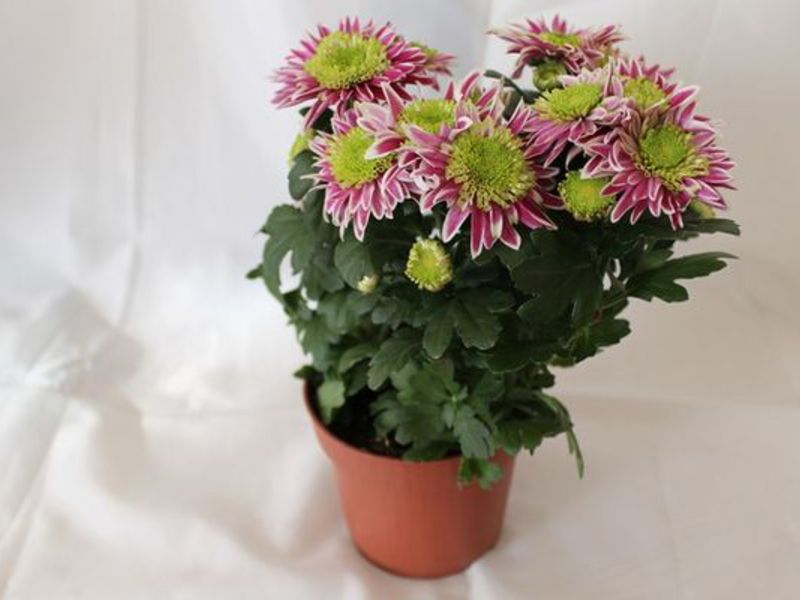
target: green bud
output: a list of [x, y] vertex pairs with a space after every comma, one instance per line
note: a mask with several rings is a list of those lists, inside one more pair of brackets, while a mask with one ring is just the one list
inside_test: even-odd
[[712, 219], [716, 217], [716, 213], [712, 207], [706, 204], [695, 199], [691, 201], [690, 208], [700, 217], [704, 219]]
[[439, 240], [427, 239], [418, 239], [410, 250], [405, 272], [406, 276], [420, 288], [432, 292], [441, 291], [453, 278], [453, 271], [451, 258], [446, 249]]
[[375, 290], [377, 286], [380, 281], [380, 275], [376, 274], [366, 275], [357, 283], [357, 289], [363, 294], [371, 294]]
[[545, 91], [561, 87], [560, 77], [568, 72], [561, 61], [553, 59], [546, 59], [535, 67], [533, 77], [533, 82], [537, 89], [541, 91]]

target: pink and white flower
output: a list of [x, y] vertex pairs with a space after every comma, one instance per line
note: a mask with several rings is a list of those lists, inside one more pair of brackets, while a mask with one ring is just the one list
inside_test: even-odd
[[444, 203], [447, 209], [441, 233], [443, 241], [448, 242], [455, 236], [466, 221], [470, 220], [470, 244], [472, 256], [477, 256], [484, 249], [490, 249], [498, 241], [512, 248], [519, 248], [522, 239], [516, 227], [520, 224], [532, 229], [556, 227], [545, 213], [543, 207], [561, 208], [561, 198], [551, 192], [558, 169], [543, 167], [529, 157], [525, 151], [534, 114], [528, 106], [520, 103], [508, 120], [503, 115], [502, 89], [498, 86], [485, 90], [478, 85], [480, 74], [476, 72], [469, 75], [460, 86], [453, 124], [445, 124], [433, 132], [412, 123], [405, 127], [411, 153], [420, 159], [414, 166], [412, 175], [422, 190], [420, 204], [422, 212], [430, 212], [437, 204]]
[[341, 116], [334, 116], [332, 120], [333, 134], [320, 133], [309, 144], [310, 149], [318, 158], [317, 164], [319, 171], [314, 175], [319, 187], [325, 189], [324, 211], [330, 218], [332, 223], [339, 227], [342, 235], [352, 221], [356, 239], [363, 240], [370, 219], [391, 219], [397, 205], [409, 195], [408, 173], [398, 164], [396, 156], [390, 155], [374, 158], [367, 157], [368, 150], [374, 143], [374, 138], [369, 132], [358, 126], [356, 110], [351, 109]]
[[405, 87], [415, 84], [436, 86], [436, 74], [445, 68], [440, 59], [432, 68], [424, 51], [414, 46], [397, 34], [389, 23], [378, 28], [372, 21], [363, 24], [357, 19], [346, 18], [335, 31], [320, 25], [316, 34], [312, 34], [287, 56], [287, 64], [276, 71], [275, 79], [281, 86], [272, 100], [278, 107], [289, 107], [310, 101], [314, 102], [306, 116], [306, 126], [311, 126], [327, 108], [334, 107], [340, 116], [350, 107], [351, 101], [384, 101], [384, 89], [387, 85], [403, 98], [411, 98]]
[[615, 55], [615, 45], [624, 39], [617, 27], [612, 25], [597, 29], [578, 29], [570, 26], [557, 14], [549, 24], [543, 19], [535, 20], [529, 19], [523, 24], [515, 24], [505, 29], [492, 30], [491, 32], [510, 43], [508, 54], [519, 54], [512, 77], [519, 77], [526, 66], [535, 65], [548, 60], [562, 62], [568, 73], [577, 74], [583, 69], [593, 69], [603, 65], [609, 57]]
[[635, 112], [626, 123], [586, 144], [584, 150], [590, 158], [582, 170], [586, 177], [611, 176], [611, 180], [602, 192], [617, 195], [618, 199], [611, 213], [611, 222], [617, 222], [630, 212], [630, 222], [635, 224], [646, 211], [655, 217], [667, 214], [675, 230], [683, 226], [683, 214], [694, 199], [713, 208], [724, 209], [726, 204], [720, 193], [721, 188], [733, 189], [730, 172], [734, 165], [727, 153], [716, 144], [716, 132], [707, 118], [696, 114], [694, 101], [666, 111]]
[[566, 76], [562, 78], [563, 88], [557, 88], [544, 92], [534, 103], [535, 115], [531, 123], [534, 139], [528, 150], [531, 157], [544, 157], [544, 164], [549, 165], [571, 144], [569, 158], [579, 153], [581, 144], [599, 133], [628, 119], [630, 115], [632, 102], [624, 97], [623, 83], [610, 66], [592, 71], [584, 71], [576, 76]]
[[671, 80], [675, 69], [663, 69], [658, 64], [649, 66], [645, 63], [644, 58], [634, 59], [621, 59], [616, 64], [616, 70], [623, 83], [624, 95], [632, 100], [635, 107], [643, 111], [659, 107], [676, 109], [693, 101], [699, 91], [697, 86], [680, 86], [678, 82]]

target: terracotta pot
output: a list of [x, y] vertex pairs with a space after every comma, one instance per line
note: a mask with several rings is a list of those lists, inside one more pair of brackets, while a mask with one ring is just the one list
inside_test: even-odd
[[458, 457], [428, 462], [411, 462], [370, 453], [351, 446], [334, 436], [320, 421], [312, 405], [309, 390], [306, 386], [306, 404], [321, 446], [334, 465], [341, 503], [353, 541], [362, 554], [381, 568], [403, 576], [428, 578], [441, 577], [462, 571], [495, 545], [500, 535], [514, 466], [514, 457], [501, 452], [492, 459], [503, 468], [505, 476], [487, 492], [476, 485], [460, 487], [457, 482]]

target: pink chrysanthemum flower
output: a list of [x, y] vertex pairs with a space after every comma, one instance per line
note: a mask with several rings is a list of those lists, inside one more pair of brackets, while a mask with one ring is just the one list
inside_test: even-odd
[[330, 218], [333, 224], [339, 227], [342, 234], [352, 221], [356, 239], [363, 240], [370, 218], [380, 219], [391, 218], [395, 208], [409, 193], [407, 174], [398, 164], [396, 156], [388, 155], [377, 158], [369, 158], [366, 153], [374, 143], [373, 135], [357, 125], [357, 113], [352, 109], [341, 116], [334, 116], [332, 120], [333, 134], [320, 133], [310, 142], [309, 147], [318, 157], [319, 172], [314, 176], [320, 187], [325, 189], [324, 211]]
[[310, 126], [329, 107], [336, 107], [339, 116], [349, 107], [352, 100], [383, 101], [383, 88], [386, 84], [403, 97], [410, 97], [403, 87], [414, 84], [435, 85], [437, 79], [428, 65], [429, 59], [423, 50], [412, 45], [394, 31], [390, 23], [377, 28], [372, 21], [362, 24], [357, 20], [347, 18], [340, 23], [338, 30], [333, 31], [322, 25], [318, 26], [318, 33], [301, 42], [301, 47], [292, 51], [287, 58], [287, 64], [276, 71], [275, 78], [281, 87], [272, 100], [278, 107], [289, 107], [313, 100], [313, 104], [306, 116], [306, 125]]
[[691, 102], [695, 97], [698, 91], [696, 86], [680, 87], [678, 83], [670, 80], [675, 69], [663, 69], [658, 65], [647, 66], [642, 57], [635, 59], [622, 59], [616, 64], [617, 72], [623, 83], [624, 95], [631, 100], [635, 107], [642, 111], [649, 110], [657, 107], [670, 108], [674, 109]]
[[516, 250], [522, 242], [516, 227], [519, 223], [532, 229], [555, 226], [541, 206], [562, 207], [560, 198], [551, 192], [558, 170], [543, 167], [526, 156], [525, 150], [533, 114], [529, 107], [521, 103], [510, 118], [504, 118], [500, 86], [483, 91], [478, 84], [480, 73], [469, 74], [461, 85], [453, 122], [441, 125], [437, 131], [430, 131], [415, 124], [408, 124], [405, 128], [413, 153], [420, 159], [414, 168], [413, 175], [423, 190], [420, 199], [422, 212], [431, 211], [436, 204], [445, 203], [447, 208], [442, 230], [442, 239], [446, 242], [452, 239], [466, 221], [470, 219], [470, 244], [472, 256], [476, 256], [484, 249], [490, 249], [498, 241]]
[[[410, 44], [416, 48], [420, 49], [424, 54], [426, 58], [425, 65], [426, 69], [430, 72], [439, 75], [452, 76], [452, 67], [456, 59], [454, 55], [442, 52], [423, 43], [414, 41]], [[435, 82], [432, 86], [438, 90], [438, 84]]]
[[726, 204], [719, 192], [719, 188], [733, 189], [730, 172], [734, 165], [725, 151], [715, 144], [716, 133], [706, 117], [695, 115], [695, 103], [688, 103], [667, 111], [650, 111], [646, 113], [634, 113], [631, 118], [616, 129], [589, 142], [584, 149], [590, 158], [582, 170], [585, 177], [612, 176], [603, 193], [617, 195], [617, 200], [611, 213], [611, 222], [617, 222], [630, 212], [630, 220], [633, 224], [647, 211], [656, 217], [666, 213], [675, 229], [683, 226], [682, 214], [694, 200], [714, 208], [726, 209]]
[[416, 98], [410, 101], [406, 101], [388, 87], [384, 91], [386, 99], [385, 104], [369, 103], [358, 103], [359, 125], [374, 136], [375, 143], [368, 154], [372, 159], [398, 152], [400, 163], [407, 166], [419, 160], [416, 154], [409, 151], [407, 128], [412, 125], [432, 134], [445, 134], [444, 128], [452, 128], [456, 123], [457, 96], [454, 83], [450, 82], [442, 98]]
[[615, 51], [614, 46], [624, 39], [616, 26], [610, 25], [597, 30], [572, 28], [557, 14], [549, 24], [543, 19], [537, 20], [527, 19], [524, 24], [515, 24], [506, 29], [491, 30], [491, 32], [510, 43], [508, 54], [519, 54], [512, 77], [519, 77], [526, 66], [549, 62], [563, 65], [567, 73], [576, 74], [583, 69], [593, 69], [603, 65]]
[[629, 118], [631, 101], [623, 96], [623, 83], [610, 66], [592, 71], [584, 71], [576, 76], [565, 76], [561, 79], [565, 87], [553, 89], [543, 93], [534, 103], [535, 116], [532, 123], [534, 141], [528, 150], [532, 157], [544, 156], [544, 165], [550, 165], [569, 144], [574, 144], [570, 156], [579, 151], [582, 142], [598, 134], [603, 127], [613, 126]]

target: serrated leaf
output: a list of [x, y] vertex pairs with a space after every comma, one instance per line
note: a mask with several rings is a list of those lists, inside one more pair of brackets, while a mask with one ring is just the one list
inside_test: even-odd
[[268, 237], [263, 252], [261, 268], [261, 274], [268, 289], [275, 297], [282, 301], [280, 290], [280, 266], [285, 256], [291, 251], [300, 248], [305, 252], [307, 246], [313, 243], [305, 227], [301, 211], [295, 207], [287, 205], [281, 205], [274, 208], [262, 230]]
[[502, 478], [503, 474], [502, 468], [495, 463], [487, 459], [469, 458], [462, 458], [459, 466], [458, 479], [460, 484], [465, 485], [475, 482], [479, 484], [482, 489], [487, 490], [489, 489]]
[[334, 253], [334, 264], [345, 282], [352, 288], [357, 288], [359, 282], [366, 276], [370, 276], [375, 274], [375, 268], [368, 249], [366, 245], [355, 238], [352, 234], [348, 234], [346, 238], [336, 246]]
[[395, 331], [393, 335], [385, 340], [370, 361], [368, 373], [368, 385], [370, 389], [377, 390], [392, 373], [401, 369], [419, 352], [421, 342], [419, 333], [412, 329], [406, 328]]
[[304, 150], [295, 157], [293, 164], [288, 175], [290, 196], [295, 200], [299, 200], [303, 198], [313, 185], [313, 179], [309, 176], [316, 172], [315, 164], [316, 160], [315, 156], [310, 150]]
[[466, 347], [472, 347], [484, 350], [490, 348], [495, 344], [502, 329], [499, 319], [490, 312], [486, 306], [475, 301], [465, 294], [460, 297], [455, 297], [450, 305], [450, 313], [456, 331]]
[[449, 309], [449, 305], [444, 305], [435, 310], [425, 328], [423, 336], [423, 348], [430, 357], [436, 359], [440, 358], [445, 352], [449, 346], [453, 335], [453, 320]]
[[354, 345], [345, 350], [339, 359], [338, 368], [339, 372], [346, 372], [358, 363], [372, 356], [378, 350], [378, 344], [372, 341], [368, 341]]
[[320, 410], [320, 414], [324, 423], [329, 424], [335, 411], [345, 404], [345, 387], [343, 382], [339, 379], [326, 379], [320, 386], [317, 391], [317, 397]]
[[627, 282], [628, 295], [641, 298], [649, 301], [656, 297], [667, 302], [683, 301], [688, 299], [688, 292], [684, 287], [676, 283], [675, 280], [696, 278], [705, 276], [720, 270], [726, 266], [724, 259], [732, 259], [736, 256], [723, 252], [706, 252], [668, 260], [659, 267], [636, 274]]
[[474, 410], [469, 405], [460, 405], [457, 410], [453, 422], [453, 430], [460, 444], [462, 455], [468, 458], [488, 458], [494, 454], [495, 449], [491, 431], [476, 415]]

